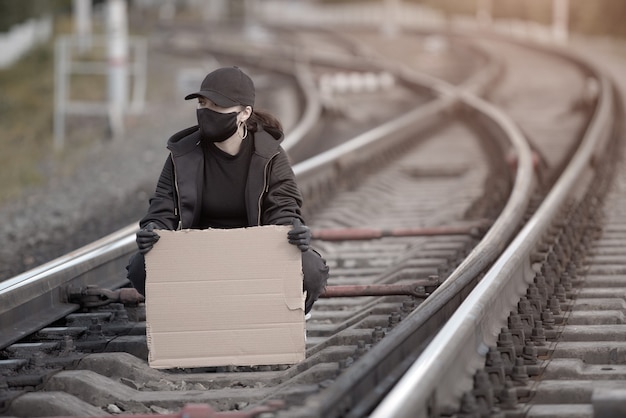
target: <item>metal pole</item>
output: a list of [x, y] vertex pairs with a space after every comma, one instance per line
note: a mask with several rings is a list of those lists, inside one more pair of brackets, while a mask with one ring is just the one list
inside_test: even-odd
[[384, 7], [385, 11], [383, 15], [384, 22], [382, 22], [381, 30], [383, 34], [390, 37], [394, 37], [398, 34], [398, 29], [401, 4], [401, 0], [384, 0]]
[[92, 4], [92, 0], [73, 0], [74, 26], [74, 32], [78, 42], [78, 47], [81, 54], [87, 52], [91, 47], [91, 43], [92, 27], [91, 22]]
[[256, 5], [255, 0], [243, 0], [243, 16], [244, 32], [246, 36], [251, 39], [259, 38], [258, 37], [260, 29], [256, 21], [255, 20], [255, 16], [259, 13], [256, 13]]
[[123, 133], [124, 128], [123, 117], [126, 109], [128, 98], [128, 37], [127, 6], [125, 0], [108, 0], [107, 8], [108, 56], [109, 78], [108, 76], [109, 121], [113, 138], [119, 138]]
[[205, 21], [220, 21], [226, 19], [227, 15], [227, 5], [225, 0], [211, 0], [209, 1], [203, 1], [200, 3], [202, 6], [202, 16]]
[[476, 17], [478, 22], [481, 26], [490, 26], [492, 23], [492, 0], [480, 0], [478, 1]]
[[568, 38], [568, 28], [569, 6], [569, 0], [554, 0], [553, 3], [553, 31], [552, 29], [554, 39], [558, 42], [567, 42]]
[[138, 113], [143, 111], [145, 103], [146, 86], [147, 82], [146, 78], [147, 66], [147, 43], [145, 39], [135, 38], [134, 45], [135, 52], [134, 57], [133, 73], [134, 77], [132, 97], [130, 106], [131, 106], [130, 110], [135, 113]]
[[67, 55], [66, 53], [68, 45], [65, 38], [61, 37], [56, 41], [55, 50], [55, 71], [54, 96], [55, 100], [54, 107], [54, 149], [59, 150], [63, 148], [65, 135], [65, 124], [67, 97]]

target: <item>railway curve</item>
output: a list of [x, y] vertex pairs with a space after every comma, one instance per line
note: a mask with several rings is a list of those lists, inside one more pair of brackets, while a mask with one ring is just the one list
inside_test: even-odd
[[[329, 290], [363, 292], [363, 285], [379, 293], [352, 297], [340, 293], [320, 300], [307, 327], [307, 359], [299, 365], [245, 368], [232, 367], [158, 372], [147, 367], [144, 314], [141, 304], [124, 298], [125, 281], [118, 273], [134, 246], [134, 225], [41, 268], [1, 284], [3, 337], [0, 384], [5, 412], [17, 416], [125, 414], [169, 414], [193, 402], [203, 402], [218, 410], [253, 416], [367, 416], [381, 401], [440, 329], [476, 284], [543, 199], [535, 173], [538, 144], [529, 145], [515, 123], [504, 112], [478, 97], [503, 69], [493, 65], [472, 83], [458, 86], [417, 72], [401, 63], [381, 67], [376, 55], [351, 58], [360, 68], [388, 71], [405, 85], [432, 92], [431, 100], [294, 166], [294, 170], [307, 201], [306, 209], [314, 234], [314, 243], [328, 256], [332, 274]], [[42, 302], [55, 309], [46, 322], [23, 328], [19, 320], [29, 321]], [[311, 88], [314, 73], [298, 62], [299, 80]], [[311, 55], [305, 62], [328, 64], [328, 58]], [[444, 170], [435, 163], [446, 153], [450, 161]], [[315, 109], [304, 114], [320, 115], [316, 98], [307, 102]], [[573, 134], [562, 155], [580, 142]], [[255, 59], [254, 54], [245, 53], [239, 59]], [[556, 164], [549, 166], [556, 174], [563, 169]], [[405, 402], [400, 404], [404, 411], [412, 411]], [[29, 306], [20, 294], [32, 299]], [[354, 48], [370, 55], [370, 49]], [[377, 196], [385, 196], [384, 207]]]

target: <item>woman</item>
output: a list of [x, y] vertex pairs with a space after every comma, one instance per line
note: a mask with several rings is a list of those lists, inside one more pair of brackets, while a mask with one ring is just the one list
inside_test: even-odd
[[301, 249], [304, 280], [304, 289], [307, 293], [305, 304], [305, 313], [309, 312], [314, 302], [324, 290], [328, 276], [328, 267], [320, 255], [309, 247], [311, 235], [301, 216], [302, 199], [286, 154], [280, 145], [283, 136], [281, 124], [273, 115], [254, 109], [255, 91], [252, 79], [237, 67], [224, 67], [209, 73], [202, 82], [200, 91], [186, 96], [185, 100], [198, 99], [197, 115], [198, 125], [180, 131], [169, 139], [167, 147], [170, 152], [159, 179], [154, 196], [150, 200], [148, 213], [140, 222], [140, 230], [137, 234], [138, 253], [132, 257], [128, 267], [128, 278], [140, 293], [145, 294], [145, 282], [146, 278], [144, 254], [160, 239], [156, 230], [223, 228], [236, 228], [263, 225], [293, 225], [287, 236], [289, 242]]

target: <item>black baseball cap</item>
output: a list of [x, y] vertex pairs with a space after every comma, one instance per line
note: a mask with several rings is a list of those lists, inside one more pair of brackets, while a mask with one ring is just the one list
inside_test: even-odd
[[230, 107], [239, 105], [250, 106], [254, 106], [255, 94], [255, 88], [253, 82], [250, 77], [243, 72], [238, 66], [220, 68], [213, 71], [206, 76], [201, 84], [200, 91], [187, 95], [184, 100], [188, 100], [199, 97], [204, 97], [210, 100], [220, 107]]

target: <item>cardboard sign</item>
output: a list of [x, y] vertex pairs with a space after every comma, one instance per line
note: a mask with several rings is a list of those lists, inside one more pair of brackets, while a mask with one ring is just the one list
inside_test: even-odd
[[300, 250], [287, 242], [288, 226], [261, 226], [252, 228], [167, 231], [158, 231], [160, 239], [146, 255], [146, 323], [150, 366], [156, 368], [289, 364], [297, 363], [305, 358], [304, 296], [302, 289], [302, 264]]

